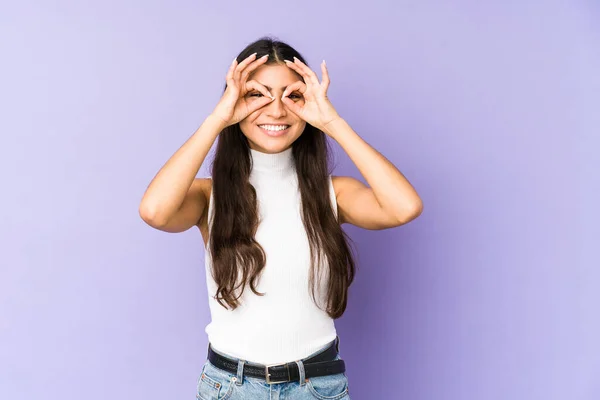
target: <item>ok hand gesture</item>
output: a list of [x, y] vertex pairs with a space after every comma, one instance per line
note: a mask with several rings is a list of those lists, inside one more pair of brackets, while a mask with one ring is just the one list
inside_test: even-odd
[[[256, 110], [264, 106], [274, 100], [272, 94], [262, 85], [254, 80], [247, 81], [249, 74], [269, 59], [266, 55], [255, 61], [256, 52], [238, 64], [236, 59], [233, 61], [226, 76], [227, 87], [223, 95], [212, 114], [220, 118], [228, 126], [239, 122]], [[246, 94], [253, 89], [265, 95], [261, 98], [251, 102], [247, 101]]]
[[[327, 91], [330, 81], [327, 69], [324, 60], [321, 65], [322, 77], [322, 82], [320, 83], [316, 74], [298, 58], [294, 57], [294, 62], [285, 60], [287, 66], [299, 74], [304, 78], [304, 82], [299, 81], [287, 87], [282, 97], [282, 101], [287, 108], [304, 120], [313, 126], [323, 131], [329, 123], [341, 117], [340, 117], [327, 97]], [[296, 90], [300, 91], [304, 97], [304, 105], [301, 106], [287, 97], [287, 95]]]

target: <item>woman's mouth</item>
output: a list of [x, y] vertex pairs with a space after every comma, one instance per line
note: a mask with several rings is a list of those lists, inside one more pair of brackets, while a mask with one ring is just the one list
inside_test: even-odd
[[290, 125], [258, 125], [259, 128], [267, 135], [272, 137], [276, 137], [281, 136], [287, 133], [288, 133], [289, 129], [290, 129]]

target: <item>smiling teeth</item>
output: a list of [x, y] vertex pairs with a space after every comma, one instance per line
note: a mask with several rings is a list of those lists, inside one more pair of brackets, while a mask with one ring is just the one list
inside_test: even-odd
[[271, 131], [280, 131], [284, 130], [288, 128], [288, 125], [259, 125], [259, 127]]

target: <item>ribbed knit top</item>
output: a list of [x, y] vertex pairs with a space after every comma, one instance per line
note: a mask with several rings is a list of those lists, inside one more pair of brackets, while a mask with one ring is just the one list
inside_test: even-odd
[[[251, 149], [252, 165], [250, 182], [256, 190], [260, 222], [255, 237], [265, 251], [266, 264], [258, 281], [257, 290], [266, 295], [257, 297], [246, 284], [241, 300], [241, 305], [234, 310], [224, 308], [214, 298], [217, 287], [211, 275], [212, 261], [210, 253], [210, 241], [205, 252], [205, 268], [211, 321], [204, 329], [214, 350], [250, 362], [265, 364], [283, 363], [302, 359], [315, 352], [337, 337], [334, 319], [315, 305], [309, 291], [310, 253], [308, 238], [301, 217], [300, 193], [291, 148], [276, 154], [270, 154]], [[321, 265], [321, 269], [324, 273], [315, 291], [315, 296], [321, 307], [325, 308], [325, 291], [327, 275], [327, 265]], [[329, 176], [329, 192], [334, 212], [337, 217], [337, 206], [331, 178]], [[212, 191], [208, 212], [209, 232], [214, 218]]]

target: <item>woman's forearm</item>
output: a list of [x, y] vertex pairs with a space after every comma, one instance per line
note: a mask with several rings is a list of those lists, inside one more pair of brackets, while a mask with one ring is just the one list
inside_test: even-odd
[[408, 215], [418, 215], [421, 211], [423, 206], [422, 201], [412, 185], [397, 168], [379, 152], [362, 139], [350, 126], [344, 119], [340, 118], [326, 125], [326, 133], [338, 142], [354, 163], [371, 188], [380, 206], [391, 215], [395, 215], [401, 220], [405, 220]]
[[168, 221], [177, 211], [183, 202], [186, 195], [216, 138], [225, 126], [225, 122], [211, 114], [204, 121], [194, 134], [176, 151], [151, 181], [143, 196], [139, 209], [140, 214], [146, 219], [160, 223]]

